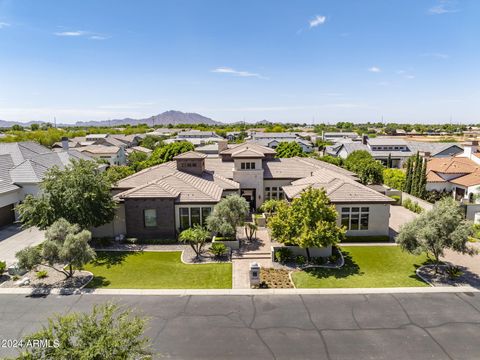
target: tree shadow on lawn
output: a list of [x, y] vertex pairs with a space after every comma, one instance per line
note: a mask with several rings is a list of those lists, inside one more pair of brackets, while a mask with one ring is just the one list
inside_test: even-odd
[[86, 286], [86, 288], [96, 288], [105, 287], [111, 284], [109, 283], [112, 283], [103, 276], [94, 276], [90, 283], [89, 282]]
[[344, 266], [338, 269], [320, 268], [308, 268], [303, 270], [303, 271], [320, 279], [323, 279], [333, 277], [338, 279], [342, 278], [346, 278], [353, 275], [363, 275], [365, 272], [361, 271], [359, 266], [352, 258], [350, 254], [346, 251], [342, 249], [342, 253], [344, 258]]
[[97, 266], [104, 266], [108, 268], [115, 265], [119, 265], [123, 263], [127, 257], [131, 256], [135, 256], [144, 252], [140, 251], [133, 252], [123, 251], [101, 251], [97, 253], [96, 259], [91, 262], [92, 265]]

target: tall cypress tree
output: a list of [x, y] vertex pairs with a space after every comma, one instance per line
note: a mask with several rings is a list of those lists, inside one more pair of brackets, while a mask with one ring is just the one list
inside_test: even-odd
[[411, 157], [407, 159], [406, 178], [406, 179], [403, 191], [409, 194], [410, 194], [411, 190], [412, 180], [412, 159]]
[[426, 195], [427, 172], [427, 159], [422, 159], [422, 166], [419, 190], [419, 194], [417, 195], [421, 198], [424, 198]]
[[387, 160], [387, 168], [392, 168], [392, 162], [391, 153], [389, 153]]
[[418, 151], [415, 158], [415, 163], [414, 167], [412, 185], [412, 190], [411, 194], [418, 197], [419, 195], [421, 179], [422, 166], [421, 162], [421, 158]]

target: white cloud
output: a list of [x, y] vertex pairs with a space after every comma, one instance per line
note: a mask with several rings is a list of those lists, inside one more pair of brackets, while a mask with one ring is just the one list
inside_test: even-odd
[[450, 56], [448, 54], [440, 53], [425, 53], [420, 56], [427, 57], [433, 57], [441, 59], [448, 59]]
[[57, 36], [74, 37], [84, 36], [88, 34], [88, 32], [84, 31], [65, 31], [63, 32], [59, 32], [53, 33]]
[[310, 20], [309, 23], [310, 28], [316, 27], [320, 25], [323, 25], [326, 21], [326, 16], [318, 15], [316, 15], [314, 19]]
[[267, 79], [267, 78], [257, 73], [254, 73], [246, 71], [239, 71], [232, 68], [226, 67], [220, 67], [213, 70], [211, 70], [211, 72], [218, 73], [231, 74], [235, 76], [242, 77], [254, 77], [262, 79]]
[[438, 4], [433, 6], [432, 7], [428, 9], [428, 14], [433, 15], [440, 15], [448, 13], [454, 13], [459, 11], [460, 10], [455, 7], [455, 2], [447, 0], [440, 0]]
[[0, 22], [0, 29], [5, 28], [10, 26], [10, 24], [5, 22]]
[[410, 74], [408, 75], [406, 75], [405, 78], [408, 79], [415, 79], [415, 76]]
[[369, 68], [368, 71], [370, 72], [377, 73], [381, 72], [381, 69], [379, 67], [373, 66]]
[[69, 31], [55, 32], [54, 35], [62, 37], [82, 37], [87, 38], [93, 40], [105, 40], [110, 38], [110, 36], [91, 32], [89, 31], [78, 30], [76, 31]]
[[105, 40], [110, 38], [110, 36], [98, 35], [93, 35], [89, 37], [89, 39], [96, 40]]

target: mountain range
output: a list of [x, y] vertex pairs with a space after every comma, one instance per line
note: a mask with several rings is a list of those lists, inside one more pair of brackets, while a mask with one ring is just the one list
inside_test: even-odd
[[[57, 124], [57, 126], [65, 127], [66, 126], [120, 126], [128, 124], [133, 125], [141, 124], [145, 123], [150, 126], [157, 125], [166, 125], [171, 124], [175, 125], [180, 124], [189, 124], [193, 125], [195, 124], [218, 125], [222, 123], [196, 113], [186, 113], [179, 111], [171, 110], [147, 118], [139, 119], [128, 118], [94, 121], [78, 121], [73, 124]], [[40, 121], [23, 122], [0, 120], [0, 127], [10, 127], [16, 124], [24, 126], [29, 126], [35, 123], [40, 124]]]

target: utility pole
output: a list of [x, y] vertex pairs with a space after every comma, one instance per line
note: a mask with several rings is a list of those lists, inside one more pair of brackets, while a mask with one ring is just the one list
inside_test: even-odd
[[56, 118], [54, 115], [54, 127], [57, 128], [57, 125]]

